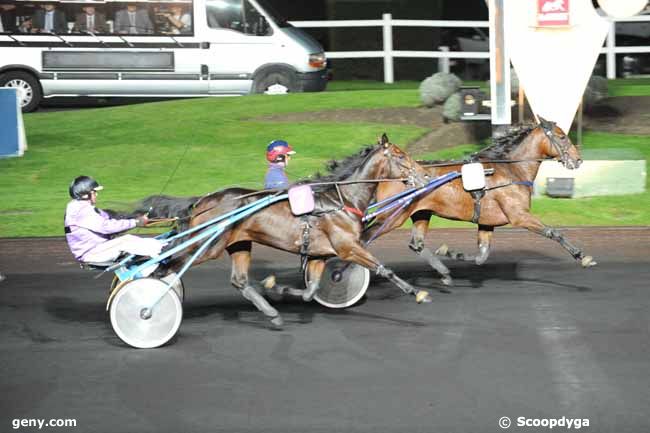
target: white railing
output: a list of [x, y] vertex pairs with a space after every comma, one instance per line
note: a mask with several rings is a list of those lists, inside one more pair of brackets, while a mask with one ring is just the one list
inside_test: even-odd
[[[489, 59], [489, 52], [449, 51], [447, 47], [439, 47], [439, 51], [421, 51], [393, 50], [393, 27], [450, 27], [461, 28], [466, 27], [489, 28], [489, 21], [424, 20], [413, 20], [393, 19], [391, 14], [382, 14], [382, 20], [342, 20], [320, 21], [291, 21], [292, 26], [303, 28], [329, 28], [352, 27], [382, 27], [383, 32], [383, 49], [379, 51], [335, 51], [326, 53], [327, 57], [332, 59], [355, 58], [383, 58], [384, 68], [384, 83], [394, 83], [394, 58], [439, 58], [439, 70], [449, 71], [449, 59], [453, 58], [470, 59]], [[606, 43], [601, 52], [606, 55], [607, 67], [607, 78], [612, 79], [616, 77], [616, 54], [629, 53], [650, 53], [650, 46], [616, 47], [616, 22], [650, 22], [650, 15], [641, 16], [612, 20]]]

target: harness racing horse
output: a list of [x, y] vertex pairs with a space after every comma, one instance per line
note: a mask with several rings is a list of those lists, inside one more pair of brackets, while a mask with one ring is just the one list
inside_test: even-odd
[[[232, 266], [231, 283], [236, 288], [279, 328], [284, 322], [279, 314], [254, 287], [248, 275], [251, 261], [251, 247], [254, 242], [303, 256], [310, 261], [306, 264], [309, 277], [307, 288], [301, 292], [304, 301], [310, 301], [318, 289], [321, 275], [325, 266], [325, 259], [334, 256], [364, 266], [378, 275], [387, 278], [407, 294], [415, 295], [418, 302], [431, 302], [427, 291], [417, 291], [409, 284], [397, 276], [364, 248], [360, 240], [364, 226], [361, 220], [363, 213], [358, 209], [365, 209], [374, 198], [377, 187], [382, 179], [405, 179], [417, 177], [416, 168], [424, 176], [424, 170], [396, 145], [390, 143], [384, 134], [379, 144], [362, 149], [359, 153], [340, 161], [330, 163], [330, 174], [314, 179], [316, 212], [303, 216], [293, 216], [288, 200], [280, 201], [260, 210], [228, 229], [195, 261], [194, 265], [217, 258], [226, 250], [230, 253]], [[176, 216], [185, 221], [187, 226], [179, 229], [191, 228], [262, 198], [274, 194], [274, 190], [260, 191], [238, 188], [229, 188], [202, 197], [188, 207], [187, 200], [156, 196], [144, 200], [143, 206], [151, 205], [150, 216], [154, 218]], [[197, 248], [190, 248], [173, 257], [167, 265], [166, 271], [175, 272], [181, 268], [185, 260]], [[174, 200], [178, 200], [184, 210], [171, 216], [169, 210], [175, 208]]]
[[[582, 162], [578, 150], [563, 131], [552, 122], [540, 118], [539, 125], [528, 125], [513, 129], [503, 137], [496, 138], [493, 145], [475, 154], [474, 159], [482, 163], [485, 169], [494, 169], [494, 174], [486, 178], [486, 188], [474, 194], [465, 191], [461, 179], [453, 180], [416, 200], [386, 227], [386, 231], [401, 226], [410, 216], [413, 222], [412, 234], [409, 247], [426, 260], [442, 277], [442, 284], [451, 285], [452, 281], [448, 268], [423, 244], [432, 214], [449, 219], [478, 223], [478, 254], [474, 257], [450, 250], [444, 245], [435, 253], [460, 260], [474, 260], [479, 266], [488, 259], [494, 227], [510, 224], [514, 227], [522, 227], [555, 241], [565, 249], [584, 267], [595, 266], [596, 262], [571, 243], [557, 230], [544, 224], [530, 212], [532, 186], [542, 160], [552, 158], [558, 159], [567, 169], [577, 169]], [[433, 178], [455, 171], [461, 171], [462, 162], [419, 161]], [[404, 185], [395, 182], [379, 184], [377, 192], [377, 201], [382, 200], [404, 190]], [[364, 239], [370, 239], [381, 224], [375, 224], [363, 234]]]

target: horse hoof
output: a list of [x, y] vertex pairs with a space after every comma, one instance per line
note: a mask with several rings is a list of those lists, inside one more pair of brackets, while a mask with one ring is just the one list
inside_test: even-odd
[[432, 299], [427, 291], [421, 290], [416, 294], [416, 301], [418, 304], [423, 303], [428, 303], [432, 302]]
[[276, 280], [275, 275], [271, 274], [261, 281], [262, 284], [265, 289], [269, 290], [273, 288], [276, 284]]
[[597, 263], [593, 258], [592, 256], [584, 256], [581, 261], [581, 265], [586, 268], [589, 267], [591, 267], [597, 265]]
[[447, 275], [445, 276], [443, 276], [440, 281], [445, 286], [449, 286], [449, 287], [453, 286], [453, 280], [451, 276]]
[[271, 323], [276, 330], [281, 330], [284, 325], [284, 322], [281, 316], [279, 315], [271, 319]]
[[315, 291], [313, 291], [306, 289], [302, 294], [302, 298], [304, 302], [311, 302], [315, 294]]
[[479, 266], [483, 265], [487, 260], [487, 257], [477, 257], [475, 260], [475, 264]]
[[447, 245], [448, 244], [442, 244], [435, 252], [436, 255], [445, 256], [447, 256], [449, 249]]

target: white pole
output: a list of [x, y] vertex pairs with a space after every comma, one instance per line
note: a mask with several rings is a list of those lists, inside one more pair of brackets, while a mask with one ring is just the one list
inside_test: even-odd
[[[438, 72], [449, 73], [450, 71], [450, 59], [448, 58], [442, 57], [438, 59]], [[447, 46], [439, 46], [439, 50], [442, 52], [447, 52], [449, 51], [449, 47]]]
[[383, 23], [383, 40], [384, 62], [384, 83], [394, 83], [393, 56], [393, 51], [392, 20], [392, 16], [389, 12], [382, 15]]
[[616, 25], [615, 21], [611, 21], [609, 30], [606, 41], [607, 51], [606, 55], [607, 77], [609, 79], [616, 79], [616, 55], [615, 51], [616, 45]]
[[509, 54], [506, 49], [505, 38], [505, 25], [506, 15], [505, 6], [506, 0], [490, 0], [489, 5], [489, 13], [490, 35], [489, 39], [490, 47], [490, 74], [491, 96], [491, 120], [493, 127], [493, 133], [502, 126], [511, 124], [510, 89], [510, 59]]

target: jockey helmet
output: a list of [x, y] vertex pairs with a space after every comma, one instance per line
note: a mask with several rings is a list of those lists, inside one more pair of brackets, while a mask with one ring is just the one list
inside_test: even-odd
[[79, 176], [74, 179], [70, 185], [69, 189], [69, 193], [71, 197], [77, 200], [82, 200], [89, 199], [90, 192], [102, 190], [103, 188], [96, 180], [91, 177], [87, 176]]
[[284, 155], [292, 155], [296, 153], [290, 145], [286, 141], [282, 140], [274, 140], [267, 146], [266, 159], [270, 162], [278, 162], [284, 159]]

